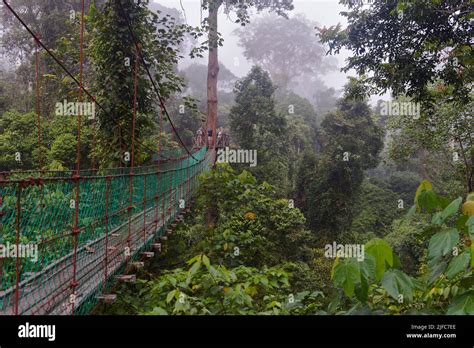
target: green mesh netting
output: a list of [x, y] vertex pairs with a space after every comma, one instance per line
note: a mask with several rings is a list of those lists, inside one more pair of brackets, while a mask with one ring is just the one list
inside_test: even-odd
[[[122, 273], [131, 262], [142, 258], [141, 252], [149, 249], [155, 238], [163, 233], [167, 224], [173, 221], [196, 188], [198, 175], [209, 168], [211, 158], [204, 147], [192, 157], [161, 164], [159, 170], [154, 166], [133, 168], [133, 175], [130, 168], [110, 169], [99, 172], [83, 171], [79, 180], [72, 178], [72, 172], [49, 172], [36, 175], [19, 173], [10, 176], [8, 181], [0, 182], [1, 211], [0, 240], [4, 258], [1, 258], [0, 314], [81, 314], [88, 313], [102, 293], [107, 292], [117, 275]], [[76, 210], [74, 204], [78, 204], [78, 233], [74, 235], [73, 230]], [[43, 180], [41, 186], [24, 177], [41, 177]], [[12, 248], [23, 253], [18, 256], [12, 256]], [[74, 202], [79, 189], [79, 202]]]

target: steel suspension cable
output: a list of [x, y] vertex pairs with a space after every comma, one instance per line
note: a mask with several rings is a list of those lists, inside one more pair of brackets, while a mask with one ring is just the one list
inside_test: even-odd
[[131, 25], [130, 19], [128, 15], [122, 5], [121, 0], [118, 1], [121, 12], [126, 21], [127, 27], [136, 48], [139, 53], [140, 58], [155, 92], [159, 100], [160, 105], [164, 112], [169, 122], [171, 127], [179, 142], [188, 154], [190, 156], [194, 159], [197, 160], [189, 150], [182, 140], [173, 123], [166, 108], [165, 104], [162, 97], [159, 92], [155, 81], [152, 76], [148, 66], [144, 58], [139, 49], [139, 47], [144, 45], [140, 41], [136, 36]]
[[36, 47], [35, 52], [35, 65], [36, 87], [36, 112], [37, 116], [38, 138], [39, 160], [39, 167], [41, 171], [43, 168], [43, 151], [41, 151], [41, 115], [40, 92], [40, 73], [39, 52], [40, 46], [37, 40], [35, 40]]
[[[80, 192], [80, 163], [81, 157], [80, 153], [81, 145], [81, 111], [79, 110], [77, 117], [77, 137], [76, 160], [76, 172], [74, 176], [76, 178], [75, 189], [75, 208], [73, 226], [73, 243], [74, 247], [73, 264], [73, 276], [71, 284], [73, 300], [71, 302], [71, 309], [73, 316], [75, 313], [75, 309], [76, 289], [78, 282], [76, 278], [77, 274], [77, 251], [78, 245], [79, 223], [79, 214]], [[80, 61], [79, 84], [79, 95], [78, 99], [81, 104], [83, 97], [83, 76], [84, 54], [83, 50], [84, 42], [84, 24], [85, 4], [85, 0], [82, 0], [80, 28]]]
[[[2, 0], [5, 5], [9, 10], [29, 33], [47, 53], [62, 69], [80, 88], [110, 119], [115, 125], [120, 126], [120, 124], [115, 121], [113, 115], [102, 106], [96, 99], [78, 80], [52, 52], [44, 44], [31, 29], [11, 6], [6, 0]], [[142, 148], [154, 152], [154, 150], [145, 144], [140, 141], [136, 141], [138, 145], [142, 146]], [[125, 131], [128, 132], [127, 128]]]

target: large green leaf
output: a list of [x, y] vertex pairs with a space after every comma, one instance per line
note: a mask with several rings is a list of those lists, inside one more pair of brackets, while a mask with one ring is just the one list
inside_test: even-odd
[[356, 262], [359, 268], [360, 274], [360, 284], [356, 286], [355, 290], [355, 294], [358, 299], [362, 302], [367, 302], [368, 298], [369, 280], [375, 278], [375, 260], [373, 256], [369, 254], [366, 254], [362, 262]]
[[202, 261], [203, 263], [206, 267], [207, 268], [209, 269], [210, 265], [210, 261], [208, 257], [207, 256], [203, 254], [202, 257]]
[[171, 291], [167, 294], [166, 301], [166, 303], [170, 303], [175, 296], [177, 292], [177, 290], [175, 289]]
[[355, 287], [355, 294], [358, 300], [364, 303], [368, 301], [368, 292], [369, 284], [367, 278], [366, 278], [363, 276], [361, 276], [361, 281], [359, 285]]
[[403, 272], [399, 270], [394, 269], [390, 269], [385, 272], [381, 283], [384, 288], [390, 296], [394, 298], [395, 300], [399, 300], [399, 296], [402, 295], [403, 296], [403, 300], [407, 299], [412, 302], [413, 295], [412, 297], [413, 284], [411, 278]]
[[432, 190], [432, 185], [429, 181], [425, 180], [423, 180], [419, 186], [416, 191], [414, 202], [418, 207], [418, 200], [421, 193], [426, 190]]
[[446, 314], [451, 315], [474, 315], [474, 290], [471, 290], [455, 298], [454, 299], [451, 305], [450, 305]]
[[454, 214], [459, 211], [459, 208], [462, 202], [462, 197], [458, 197], [458, 198], [450, 203], [442, 212], [442, 217], [443, 221], [450, 216]]
[[426, 190], [421, 192], [418, 198], [418, 206], [424, 209], [429, 212], [431, 212], [437, 208], [442, 207], [442, 204], [438, 196], [434, 191], [430, 190]]
[[352, 297], [354, 293], [355, 285], [360, 283], [360, 273], [359, 266], [357, 260], [353, 259], [345, 259], [344, 261], [340, 262], [335, 266], [333, 276], [334, 286], [343, 286], [344, 292], [348, 297]]
[[445, 270], [447, 266], [447, 262], [444, 261], [439, 263], [435, 264], [429, 275], [428, 280], [428, 284], [432, 284]]
[[441, 225], [446, 219], [454, 214], [459, 211], [460, 206], [462, 202], [462, 197], [458, 197], [457, 199], [449, 203], [441, 212], [437, 212], [433, 217], [432, 219], [432, 223], [437, 225]]
[[432, 218], [431, 223], [435, 225], [441, 225], [443, 223], [442, 212], [438, 212], [434, 214]]
[[375, 263], [375, 278], [378, 282], [381, 280], [385, 271], [387, 264], [391, 267], [393, 266], [393, 253], [391, 247], [384, 239], [376, 238], [369, 241], [365, 246], [365, 252], [370, 255], [374, 257]]
[[470, 263], [471, 256], [470, 252], [466, 251], [463, 252], [452, 259], [446, 271], [446, 274], [449, 279], [451, 279], [464, 270], [469, 266], [469, 261]]
[[375, 278], [376, 270], [376, 262], [374, 257], [370, 254], [366, 254], [363, 261], [357, 263], [359, 267], [361, 276], [363, 276], [368, 279], [373, 279]]
[[459, 242], [459, 232], [455, 228], [441, 231], [433, 235], [430, 240], [428, 250], [428, 259], [433, 262], [438, 260], [442, 256], [443, 256], [452, 251], [454, 246]]
[[193, 277], [196, 273], [201, 267], [202, 263], [200, 259], [199, 261], [195, 262], [192, 266], [188, 272], [188, 275], [186, 280], [186, 284], [189, 285]]

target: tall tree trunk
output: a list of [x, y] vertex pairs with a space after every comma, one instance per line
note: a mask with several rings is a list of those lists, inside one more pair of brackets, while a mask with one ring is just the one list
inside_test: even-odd
[[[216, 139], [217, 103], [218, 103], [217, 94], [217, 86], [219, 69], [218, 58], [218, 10], [221, 4], [222, 0], [213, 0], [209, 2], [209, 14], [208, 19], [209, 31], [208, 36], [209, 46], [208, 67], [207, 90], [208, 101], [207, 120], [207, 130], [212, 134], [208, 145], [211, 151], [215, 151]], [[206, 210], [206, 226], [211, 229], [215, 226], [217, 219], [217, 207], [214, 201], [210, 203]]]
[[209, 29], [208, 37], [209, 45], [208, 68], [207, 89], [208, 102], [207, 119], [207, 128], [212, 134], [209, 145], [210, 148], [215, 148], [216, 142], [217, 102], [218, 104], [217, 93], [217, 86], [219, 69], [218, 58], [218, 36], [217, 32], [218, 26], [218, 10], [221, 4], [221, 0], [214, 0], [209, 2], [209, 15], [208, 19]]

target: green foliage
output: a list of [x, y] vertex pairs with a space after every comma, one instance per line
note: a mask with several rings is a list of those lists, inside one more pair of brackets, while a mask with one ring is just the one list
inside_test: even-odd
[[354, 80], [347, 85], [345, 96], [339, 101], [337, 110], [328, 114], [322, 122], [322, 156], [317, 162], [314, 170], [309, 179], [299, 178], [298, 183], [310, 182], [308, 187], [297, 187], [297, 191], [306, 196], [305, 201], [306, 205], [303, 209], [307, 214], [309, 227], [314, 231], [321, 234], [326, 238], [333, 238], [347, 232], [354, 216], [354, 202], [364, 178], [364, 170], [376, 166], [378, 162], [378, 155], [383, 145], [381, 129], [374, 123], [371, 117], [371, 110], [365, 101], [360, 99], [353, 91], [358, 85]]
[[395, 269], [390, 269], [385, 272], [381, 281], [382, 286], [393, 299], [397, 300], [400, 298], [404, 298], [410, 301], [414, 300], [413, 299], [412, 291], [413, 287], [413, 283], [410, 277], [403, 272], [399, 270]]
[[[157, 314], [313, 314], [319, 312], [326, 300], [321, 290], [330, 295], [329, 283], [330, 263], [328, 259], [321, 260], [321, 255], [311, 249], [314, 241], [310, 232], [304, 229], [305, 220], [298, 208], [290, 208], [287, 201], [277, 199], [275, 189], [265, 182], [260, 184], [249, 172], [236, 173], [228, 164], [218, 164], [215, 169], [202, 175], [201, 183], [191, 217], [177, 227], [158, 260], [150, 267], [157, 275], [121, 289], [119, 299], [107, 312], [118, 314], [128, 313]], [[204, 224], [207, 207], [212, 202], [217, 211], [218, 218], [211, 227]], [[182, 259], [191, 258], [184, 268]]]
[[288, 200], [277, 199], [274, 188], [265, 182], [261, 184], [249, 173], [245, 171], [237, 175], [228, 165], [218, 164], [215, 170], [202, 176], [202, 184], [199, 190], [200, 204], [204, 210], [211, 206], [215, 209], [218, 217], [217, 226], [211, 229], [201, 243], [202, 250], [221, 264], [232, 265], [251, 264], [255, 266], [275, 265], [283, 261], [309, 260], [311, 252], [308, 248], [312, 241], [312, 236], [304, 227], [305, 221], [304, 217], [298, 209], [289, 207]]
[[50, 155], [52, 159], [58, 161], [61, 163], [67, 163], [69, 167], [75, 159], [77, 142], [76, 137], [72, 134], [66, 133], [60, 135], [56, 138], [52, 144]]
[[312, 131], [311, 136], [304, 140], [307, 142], [315, 142], [314, 136], [318, 127], [319, 120], [318, 120], [316, 112], [313, 107], [309, 100], [293, 92], [283, 91], [277, 90], [276, 95], [276, 107], [279, 112], [283, 114], [286, 114], [288, 119], [297, 118], [302, 118], [306, 125], [310, 126]]
[[450, 229], [438, 232], [432, 236], [429, 242], [428, 253], [428, 260], [429, 264], [435, 264], [440, 261], [441, 258], [450, 252], [451, 252], [453, 247], [458, 244], [459, 240], [459, 234], [456, 228], [452, 228]]
[[297, 169], [295, 181], [295, 191], [294, 189], [295, 200], [297, 205], [303, 213], [307, 216], [308, 211], [312, 198], [309, 194], [309, 189], [310, 185], [314, 179], [314, 171], [318, 162], [318, 157], [313, 151], [307, 150], [303, 152], [299, 161], [297, 164]]
[[[470, 3], [462, 0], [444, 1], [431, 0], [397, 1], [374, 1], [369, 8], [364, 7], [362, 2], [348, 0], [343, 2], [350, 10], [341, 13], [347, 18], [348, 26], [344, 31], [340, 26], [320, 29], [321, 41], [329, 44], [329, 52], [337, 53], [343, 48], [351, 50], [353, 53], [343, 71], [355, 69], [360, 76], [370, 70], [373, 74], [366, 80], [378, 93], [391, 88], [395, 95], [407, 94], [427, 103], [431, 100], [427, 87], [438, 79], [452, 88], [451, 94], [454, 100], [468, 100], [471, 92], [468, 86], [473, 82], [473, 47], [466, 44], [472, 36], [471, 26], [472, 10]], [[449, 50], [449, 57], [445, 58], [441, 52]]]
[[[108, 164], [122, 162], [122, 151], [130, 150], [132, 142], [132, 116], [134, 96], [133, 72], [137, 58], [136, 48], [127, 24], [129, 20], [135, 35], [141, 45], [140, 54], [147, 63], [149, 70], [155, 72], [153, 77], [157, 84], [161, 96], [164, 100], [184, 89], [184, 79], [177, 75], [175, 67], [180, 57], [180, 47], [188, 33], [197, 37], [202, 34], [197, 30], [184, 24], [179, 24], [169, 14], [161, 16], [149, 10], [145, 3], [107, 1], [101, 11], [91, 11], [90, 22], [95, 29], [92, 33], [88, 52], [96, 78], [96, 98], [103, 107], [114, 115], [113, 119], [109, 117], [99, 108], [97, 115], [100, 127], [98, 146], [101, 148], [99, 156], [103, 162], [107, 158]], [[138, 70], [137, 92], [140, 97], [137, 101], [137, 117], [135, 135], [137, 142], [146, 138], [156, 126], [152, 120], [155, 95], [144, 67], [139, 59]], [[144, 146], [137, 147], [137, 158], [143, 157], [147, 152]]]
[[348, 261], [337, 264], [334, 268], [332, 276], [335, 286], [342, 286], [346, 295], [349, 297], [352, 297], [354, 293], [356, 283], [360, 283], [360, 278], [361, 276], [357, 260], [353, 259], [349, 259]]
[[[449, 201], [433, 192], [427, 181], [420, 185], [412, 214], [407, 215], [404, 222], [397, 222], [402, 228], [414, 228], [413, 238], [422, 239], [427, 248], [417, 275], [408, 275], [404, 270], [404, 264], [386, 240], [375, 238], [364, 244], [365, 256], [361, 261], [355, 258], [336, 258], [332, 268], [321, 263], [322, 253], [306, 250], [314, 241], [305, 236], [304, 221], [297, 209], [291, 209], [282, 201], [275, 200], [273, 188], [265, 183], [261, 184], [247, 172], [237, 174], [227, 165], [218, 165], [216, 169], [204, 175], [194, 217], [180, 228], [172, 238], [186, 241], [178, 248], [185, 254], [169, 249], [162, 259], [170, 260], [190, 256], [186, 269], [179, 265], [171, 270], [159, 271], [159, 275], [139, 282], [120, 291], [119, 301], [111, 309], [111, 313], [166, 314], [349, 314], [434, 314], [438, 313], [459, 314], [472, 314], [472, 257], [469, 230], [472, 224], [468, 218], [460, 213], [460, 199]], [[215, 202], [219, 217], [214, 225], [206, 228], [202, 223], [207, 203]], [[321, 273], [331, 276], [335, 289], [323, 289], [326, 296], [317, 287], [324, 287], [325, 280]], [[434, 199], [424, 199], [430, 190]], [[412, 222], [415, 218], [423, 220], [418, 224]], [[322, 312], [323, 305], [328, 309]]]
[[333, 294], [333, 289], [331, 286], [331, 280], [330, 275], [332, 267], [332, 261], [324, 256], [324, 249], [318, 249], [313, 251], [314, 253], [311, 260], [307, 262], [299, 261], [294, 261], [281, 264], [281, 267], [290, 274], [291, 288], [294, 293], [305, 291], [322, 291], [326, 297], [320, 301], [325, 303]]
[[257, 150], [258, 163], [255, 168], [251, 168], [251, 172], [259, 179], [268, 181], [284, 194], [288, 191], [288, 159], [286, 155], [288, 146], [287, 135], [286, 137], [287, 125], [286, 118], [281, 114], [275, 111], [275, 104], [273, 96], [275, 89], [267, 72], [259, 67], [253, 67], [249, 74], [243, 79], [237, 82], [235, 88], [235, 104], [230, 111], [230, 124], [232, 136], [242, 149]]
[[351, 228], [351, 232], [354, 236], [354, 240], [361, 241], [365, 239], [377, 236], [385, 236], [390, 230], [392, 221], [402, 216], [404, 210], [398, 207], [400, 196], [389, 189], [385, 189], [369, 182], [365, 179], [361, 186], [360, 192], [356, 199], [355, 204], [358, 208], [357, 214], [352, 222]]
[[[187, 261], [188, 269], [179, 268], [164, 272], [160, 277], [149, 280], [138, 281], [135, 290], [135, 295], [127, 305], [134, 309], [137, 314], [154, 315], [189, 315], [202, 314], [206, 315], [293, 314], [304, 314], [308, 307], [315, 311], [319, 308], [315, 301], [323, 295], [319, 292], [312, 292], [306, 291], [293, 294], [290, 289], [289, 274], [278, 267], [257, 269], [252, 267], [240, 266], [229, 269], [222, 265], [213, 265], [206, 254], [200, 254]], [[120, 302], [115, 307], [116, 313], [120, 313], [122, 309]]]
[[450, 262], [446, 270], [446, 275], [448, 279], [452, 279], [461, 272], [467, 269], [471, 260], [471, 255], [470, 251], [467, 250], [462, 253], [454, 257]]
[[[164, 274], [158, 281], [154, 281], [145, 288], [151, 291], [140, 292], [147, 306], [140, 310], [145, 314], [154, 314], [163, 310], [170, 314], [255, 314], [259, 313], [266, 314], [279, 313], [283, 306], [284, 300], [282, 295], [285, 288], [289, 286], [287, 274], [279, 269], [265, 269], [258, 271], [253, 268], [242, 266], [229, 270], [221, 265], [213, 266], [206, 255], [199, 255], [189, 261], [190, 268], [186, 271], [179, 269]], [[151, 311], [146, 309], [151, 307]]]
[[449, 315], [464, 315], [468, 314], [472, 315], [474, 312], [474, 291], [472, 290], [471, 290], [456, 298], [454, 300], [452, 304], [449, 308], [446, 314]]
[[[205, 115], [197, 109], [197, 105], [194, 104], [194, 100], [187, 100], [185, 96], [184, 105], [181, 100], [177, 100], [169, 103], [167, 108], [169, 113], [177, 116], [173, 119], [173, 123], [181, 138], [184, 143], [188, 148], [192, 148], [196, 132], [202, 125], [205, 120]], [[172, 133], [171, 126], [170, 128], [168, 133]]]
[[[46, 168], [52, 169], [61, 167], [70, 169], [74, 167], [76, 156], [76, 137], [77, 120], [74, 116], [56, 117], [51, 120], [41, 119], [41, 148], [38, 147], [38, 122], [36, 113], [23, 113], [13, 110], [4, 113], [0, 119], [0, 150], [2, 154], [0, 158], [0, 169], [3, 170], [40, 168], [40, 163]], [[91, 164], [89, 156], [91, 141], [91, 127], [87, 124], [87, 120], [82, 120], [81, 125], [82, 140], [81, 143], [81, 152], [82, 162], [85, 167]], [[22, 161], [17, 161], [15, 157], [17, 151], [20, 155]]]
[[397, 219], [393, 221], [390, 227], [390, 232], [384, 237], [399, 257], [404, 269], [408, 274], [413, 275], [417, 273], [425, 251], [422, 235], [423, 231], [429, 226], [429, 217], [418, 213], [418, 219], [413, 219], [409, 220], [403, 219]]
[[381, 280], [384, 273], [387, 268], [393, 266], [394, 261], [393, 254], [391, 248], [386, 241], [382, 239], [376, 238], [368, 242], [365, 247], [365, 251], [370, 255], [374, 257], [376, 266], [375, 271], [375, 277], [377, 281]]
[[[123, 3], [108, 1], [101, 11], [92, 10], [90, 21], [95, 30], [91, 36], [89, 54], [94, 72], [97, 77], [97, 91], [96, 100], [107, 110], [113, 110], [114, 119], [110, 119], [101, 109], [97, 110], [97, 117], [99, 121], [100, 133], [98, 144], [101, 150], [100, 160], [108, 159], [107, 165], [121, 163], [122, 149], [131, 147], [132, 139], [132, 118], [134, 86], [133, 81], [133, 74], [136, 58], [135, 47], [127, 26], [127, 21], [129, 17], [140, 41], [144, 44], [143, 51], [149, 54], [158, 19], [156, 15], [149, 17], [147, 9], [142, 5], [135, 5], [130, 2]], [[140, 97], [137, 107], [138, 112], [143, 114], [151, 112], [151, 85], [145, 78], [144, 69], [141, 65], [137, 89]], [[141, 139], [141, 128], [139, 125], [136, 133], [137, 139]], [[169, 73], [171, 61], [162, 67]], [[155, 68], [155, 61], [151, 60], [151, 68]]]
[[[365, 87], [360, 89], [361, 94], [367, 95], [391, 89], [398, 100], [421, 103], [421, 117], [406, 115], [393, 117], [389, 122], [391, 141], [389, 152], [391, 158], [402, 164], [409, 160], [418, 164], [421, 173], [435, 182], [439, 188], [444, 181], [450, 191], [461, 181], [466, 193], [473, 190], [473, 153], [472, 91], [474, 52], [471, 45], [466, 45], [472, 35], [470, 28], [473, 14], [472, 8], [468, 2], [462, 0], [448, 1], [434, 1], [416, 0], [412, 1], [375, 1], [367, 8], [357, 1], [343, 1], [349, 10], [341, 13], [348, 19], [348, 27], [344, 29], [339, 25], [319, 30], [322, 42], [329, 44], [329, 53], [337, 53], [344, 48], [354, 52], [343, 71], [355, 69], [364, 81]], [[450, 53], [447, 57], [443, 54], [446, 50]]]
[[[35, 30], [40, 36], [47, 47], [52, 47], [69, 29], [64, 22], [65, 12], [69, 16], [69, 11], [73, 10], [77, 13], [81, 8], [81, 3], [75, 0], [53, 1], [48, 1], [38, 2], [34, 0], [16, 0], [12, 5], [22, 16], [27, 23], [35, 23]], [[24, 30], [18, 30], [18, 24], [17, 20], [11, 12], [4, 6], [1, 10], [2, 18], [2, 24], [5, 28], [2, 34], [2, 45], [10, 48], [5, 53], [16, 58], [22, 57], [28, 59], [34, 52], [35, 43], [28, 32]], [[95, 0], [94, 2], [99, 6], [103, 4], [105, 0]]]
[[[383, 239], [375, 239], [370, 241], [365, 245], [366, 259], [358, 263], [356, 259], [335, 260], [332, 276], [335, 286], [342, 286], [345, 294], [351, 299], [356, 292], [356, 299], [351, 301], [356, 306], [342, 312], [352, 313], [354, 309], [363, 306], [368, 310], [375, 313], [385, 312], [392, 313], [427, 313], [474, 314], [472, 286], [472, 255], [470, 246], [473, 242], [468, 233], [469, 225], [465, 224], [467, 220], [460, 212], [460, 200], [447, 201], [433, 192], [431, 184], [426, 181], [419, 186], [416, 197], [415, 202], [421, 212], [426, 211], [433, 213], [432, 222], [422, 233], [425, 239], [429, 238], [427, 253], [427, 265], [422, 266], [419, 276], [413, 277], [398, 269], [400, 265], [399, 259], [392, 251], [391, 247]], [[375, 261], [375, 267], [365, 267], [367, 256]], [[414, 219], [414, 215], [406, 219]], [[368, 277], [363, 277], [364, 272]], [[363, 282], [370, 279], [369, 283]]]
[[[31, 168], [38, 164], [38, 153], [33, 154], [33, 150], [37, 147], [37, 131], [35, 128], [35, 113], [29, 113], [23, 114], [16, 111], [10, 111], [3, 114], [0, 120], [0, 152], [2, 153], [0, 165], [0, 170], [7, 170], [25, 168]], [[15, 161], [15, 156], [18, 151], [21, 156], [21, 162]], [[23, 135], [32, 135], [27, 137]]]
[[[392, 191], [393, 198], [396, 198], [395, 201], [401, 198], [405, 205], [413, 200], [413, 192], [415, 192], [422, 178], [416, 172], [410, 171], [399, 171], [394, 168], [381, 165], [375, 169], [368, 171], [368, 181], [372, 184], [385, 191], [385, 195], [380, 191], [381, 196], [389, 195], [390, 191]], [[379, 190], [373, 188], [376, 192]], [[378, 199], [381, 198], [377, 195]]]
[[279, 89], [276, 93], [276, 110], [279, 114], [286, 115], [286, 120], [287, 126], [286, 130], [288, 162], [289, 167], [288, 176], [290, 191], [294, 192], [296, 185], [298, 167], [298, 163], [302, 158], [303, 152], [312, 152], [319, 148], [318, 138], [319, 134], [318, 125], [319, 122], [314, 108], [308, 100], [292, 92], [280, 91]]
[[0, 69], [0, 115], [1, 115], [6, 111], [9, 101], [9, 99], [7, 93], [9, 89], [7, 84], [3, 81], [2, 81], [6, 76], [5, 72]]
[[[416, 118], [406, 115], [395, 116], [390, 119], [388, 126], [391, 136], [388, 150], [390, 158], [397, 163], [403, 163], [409, 160], [416, 163], [435, 180], [437, 186], [445, 183], [449, 187], [449, 191], [453, 191], [453, 186], [459, 183], [464, 186], [464, 193], [473, 191], [474, 159], [473, 137], [474, 131], [474, 125], [472, 121], [472, 111], [474, 102], [464, 104], [459, 102], [452, 105], [448, 96], [436, 96], [436, 105], [431, 108], [421, 108], [420, 117]], [[443, 161], [438, 160], [443, 157]]]

